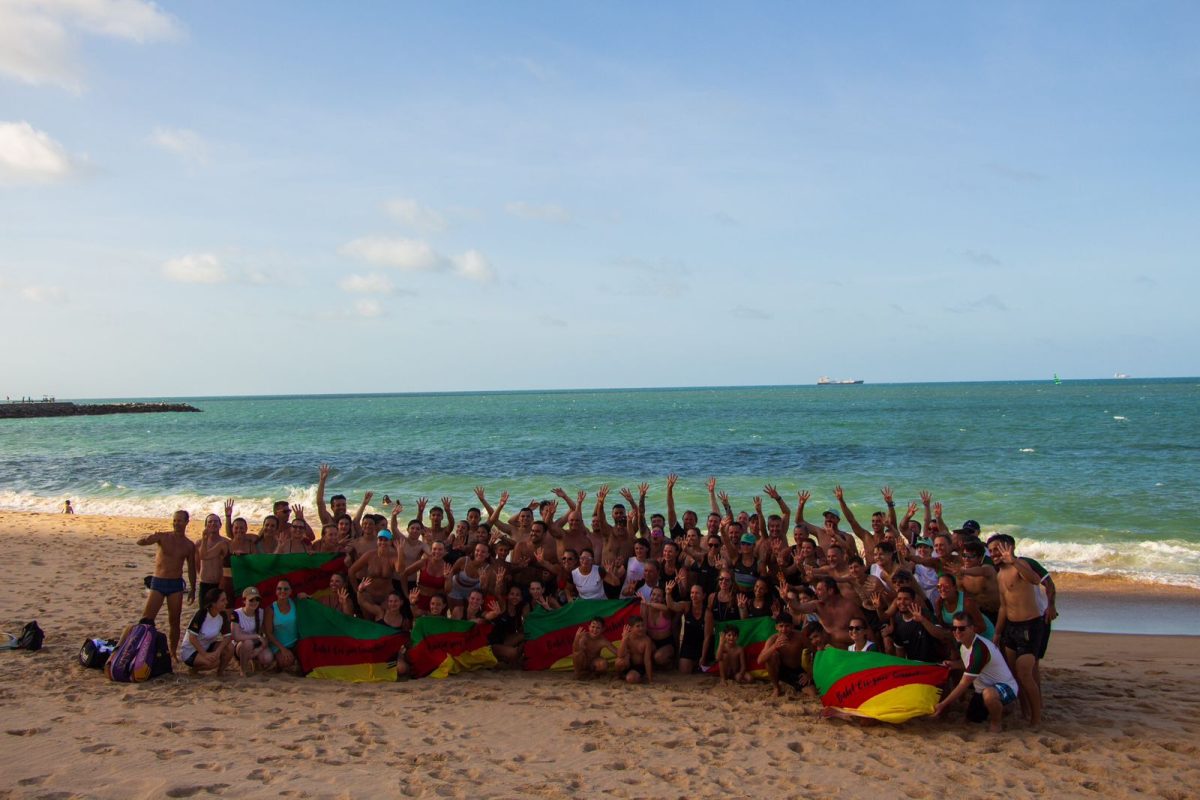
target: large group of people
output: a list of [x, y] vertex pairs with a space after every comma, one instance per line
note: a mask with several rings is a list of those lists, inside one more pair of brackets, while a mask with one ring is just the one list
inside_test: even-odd
[[[257, 588], [247, 587], [234, 611], [231, 556], [261, 553], [340, 553], [341, 567], [314, 599], [337, 611], [406, 632], [424, 614], [491, 623], [491, 648], [502, 665], [521, 667], [525, 617], [536, 609], [552, 610], [579, 599], [633, 598], [641, 605], [617, 643], [609, 642], [600, 620], [578, 630], [572, 658], [578, 677], [610, 672], [631, 683], [651, 682], [657, 672], [710, 673], [727, 682], [750, 682], [747, 656], [730, 630], [720, 636], [720, 622], [771, 616], [775, 631], [757, 656], [775, 689], [812, 693], [812, 655], [824, 648], [880, 652], [951, 667], [952, 680], [935, 715], [969, 699], [967, 717], [998, 729], [1006, 708], [1015, 707], [1035, 726], [1043, 713], [1039, 670], [1056, 613], [1054, 581], [1039, 563], [1016, 555], [1013, 537], [999, 532], [982, 541], [980, 525], [972, 519], [953, 529], [944, 522], [942, 505], [925, 491], [899, 515], [891, 488], [882, 488], [883, 505], [863, 527], [850, 508], [840, 486], [833, 489], [836, 506], [822, 511], [819, 524], [805, 518], [810, 492], [797, 492], [794, 509], [773, 484], [751, 500], [752, 509], [735, 511], [730, 497], [709, 478], [707, 515], [675, 508], [676, 474], [666, 476], [665, 513], [647, 513], [648, 483], [618, 491], [623, 501], [609, 505], [610, 486], [571, 494], [561, 488], [512, 510], [507, 490], [491, 503], [483, 486], [474, 488], [478, 503], [457, 520], [451, 497], [431, 506], [425, 497], [416, 500], [416, 515], [405, 519], [402, 501], [383, 496], [385, 514], [368, 512], [374, 493], [366, 492], [353, 515], [343, 494], [325, 498], [329, 466], [318, 471], [315, 528], [301, 506], [279, 501], [253, 532], [229, 499], [222, 515], [208, 513], [199, 543], [187, 538], [188, 512], [175, 512], [172, 530], [148, 535], [137, 543], [159, 548], [143, 619], [152, 622], [167, 603], [172, 655], [193, 669], [223, 671], [236, 660], [243, 672], [297, 669], [295, 603], [287, 580], [278, 581], [274, 602], [264, 609]], [[201, 604], [181, 638], [183, 594], [194, 603], [198, 590]], [[407, 671], [403, 651], [397, 653], [398, 673]]]

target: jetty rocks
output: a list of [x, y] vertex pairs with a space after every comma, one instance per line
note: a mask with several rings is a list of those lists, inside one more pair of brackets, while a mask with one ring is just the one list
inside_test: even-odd
[[202, 410], [188, 404], [158, 403], [77, 404], [68, 402], [33, 401], [35, 402], [18, 402], [0, 403], [0, 419], [9, 418], [25, 418], [144, 413], [179, 412], [198, 412]]

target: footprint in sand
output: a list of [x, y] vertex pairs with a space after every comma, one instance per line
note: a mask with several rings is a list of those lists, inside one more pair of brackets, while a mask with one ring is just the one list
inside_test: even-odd
[[247, 780], [260, 781], [265, 784], [270, 783], [273, 779], [273, 775], [268, 769], [258, 768], [247, 774], [246, 778]]
[[17, 785], [24, 786], [36, 786], [41, 784], [49, 777], [49, 773], [45, 775], [35, 776], [19, 780]]
[[46, 732], [51, 729], [43, 727], [41, 728], [33, 728], [11, 729], [6, 731], [7, 734], [15, 736], [31, 736]]
[[121, 752], [117, 747], [107, 743], [96, 744], [80, 748], [80, 752], [84, 753], [93, 754], [106, 755]]

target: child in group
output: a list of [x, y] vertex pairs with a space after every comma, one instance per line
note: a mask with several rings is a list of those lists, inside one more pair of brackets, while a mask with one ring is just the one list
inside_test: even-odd
[[719, 642], [716, 656], [721, 684], [727, 684], [732, 680], [743, 684], [751, 682], [751, 677], [747, 669], [745, 650], [738, 645], [738, 633], [736, 629], [728, 628], [723, 633]]

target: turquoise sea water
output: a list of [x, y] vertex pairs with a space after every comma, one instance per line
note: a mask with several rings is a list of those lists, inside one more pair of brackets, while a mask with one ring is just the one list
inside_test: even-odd
[[796, 489], [812, 491], [808, 519], [834, 504], [832, 489], [840, 481], [862, 522], [882, 503], [878, 487], [892, 485], [900, 508], [927, 487], [944, 504], [947, 523], [980, 520], [985, 532], [1008, 531], [1021, 541], [1021, 551], [1061, 570], [1119, 574], [1148, 581], [1200, 587], [1200, 379], [1041, 382], [234, 398], [179, 398], [203, 409], [203, 414], [154, 414], [0, 421], [0, 508], [56, 511], [69, 496], [79, 512], [166, 517], [178, 506], [196, 513], [219, 510], [223, 497], [237, 497], [241, 514], [260, 517], [278, 497], [312, 505], [319, 462], [335, 465], [328, 493], [345, 492], [355, 503], [367, 489], [400, 497], [411, 510], [417, 495], [451, 496], [459, 513], [475, 502], [471, 487], [484, 484], [492, 501], [507, 487], [517, 503], [548, 496], [553, 486], [593, 490], [604, 482], [617, 488], [650, 481], [649, 508], [664, 510], [664, 476], [678, 472], [678, 507], [705, 510], [704, 479], [715, 474], [738, 508], [749, 508], [765, 482], [776, 483], [794, 507]]

